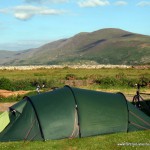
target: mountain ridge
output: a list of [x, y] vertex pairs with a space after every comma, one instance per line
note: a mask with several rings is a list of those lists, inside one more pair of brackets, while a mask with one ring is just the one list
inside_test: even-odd
[[11, 54], [9, 51], [9, 59], [7, 55], [3, 50], [3, 57], [2, 55], [2, 51], [0, 51], [0, 65], [43, 65], [66, 64], [118, 64], [133, 65], [146, 64], [150, 64], [150, 36], [143, 35], [126, 31], [124, 30], [112, 28], [107, 28], [99, 30], [92, 32], [82, 32], [77, 34], [70, 38], [62, 39], [53, 42], [47, 43], [42, 46], [38, 48], [30, 49], [22, 51], [16, 51]]

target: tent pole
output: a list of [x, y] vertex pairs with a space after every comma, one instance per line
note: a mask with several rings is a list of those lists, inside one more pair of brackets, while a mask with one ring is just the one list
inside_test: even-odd
[[126, 132], [128, 132], [129, 128], [129, 122], [130, 124], [129, 119], [129, 112], [128, 103], [126, 98], [124, 94], [120, 92], [117, 92], [117, 94], [121, 94], [124, 98], [125, 104], [126, 102], [127, 114], [127, 127]]
[[27, 97], [27, 99], [31, 104], [34, 110], [35, 114], [37, 118], [38, 124], [39, 122], [39, 127], [41, 134], [42, 137], [45, 142], [44, 132], [43, 134], [43, 132], [39, 118], [35, 107], [34, 108], [34, 104], [33, 104], [31, 99], [29, 98], [31, 97], [25, 96], [26, 99]]
[[79, 133], [79, 138], [81, 138], [80, 124], [79, 117], [79, 113], [78, 106], [75, 94], [74, 93], [74, 92], [70, 86], [66, 85], [63, 87], [66, 87], [70, 90], [73, 95], [75, 102], [76, 107], [75, 105], [75, 107], [77, 111], [78, 119]]

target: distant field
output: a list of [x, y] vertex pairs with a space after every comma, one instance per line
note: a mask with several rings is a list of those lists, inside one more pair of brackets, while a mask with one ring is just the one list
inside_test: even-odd
[[115, 77], [120, 74], [127, 76], [125, 77], [134, 78], [138, 78], [143, 76], [148, 77], [150, 77], [150, 68], [146, 69], [141, 68], [137, 69], [138, 68], [132, 68], [128, 66], [124, 66], [119, 68], [119, 66], [107, 68], [108, 66], [103, 67], [105, 66], [97, 67], [96, 69], [96, 66], [92, 68], [89, 66], [82, 67], [84, 68], [73, 67], [75, 68], [66, 67], [56, 68], [58, 67], [46, 68], [41, 68], [43, 67], [38, 68], [34, 68], [26, 69], [28, 70], [21, 68], [22, 69], [18, 69], [14, 67], [10, 69], [6, 68], [0, 69], [0, 77], [5, 77], [11, 79], [17, 80], [18, 79], [25, 79], [34, 78], [57, 79], [62, 79], [68, 74], [74, 74], [79, 78], [85, 78], [94, 76], [109, 77]]
[[[59, 68], [37, 68], [26, 70], [10, 69], [6, 69], [0, 70], [0, 88], [3, 89], [13, 91], [23, 90], [30, 91], [35, 91], [37, 83], [38, 84], [40, 84], [45, 83], [45, 87], [44, 91], [50, 90], [51, 88], [56, 87], [61, 87], [67, 84], [68, 85], [77, 87], [82, 88], [112, 92], [121, 92], [127, 94], [133, 94], [128, 96], [131, 100], [136, 90], [135, 83], [142, 82], [140, 81], [145, 80], [149, 85], [150, 83], [150, 69], [148, 68], [138, 68], [124, 67], [120, 68], [116, 67], [112, 68], [103, 68], [105, 67], [97, 68], [72, 68], [65, 66], [67, 67]], [[11, 97], [6, 99], [2, 98], [0, 101], [3, 102], [7, 102], [15, 101], [17, 97]], [[143, 92], [150, 93], [150, 84], [148, 87], [148, 85], [140, 90]], [[21, 98], [23, 98], [18, 95], [16, 100], [20, 100]]]

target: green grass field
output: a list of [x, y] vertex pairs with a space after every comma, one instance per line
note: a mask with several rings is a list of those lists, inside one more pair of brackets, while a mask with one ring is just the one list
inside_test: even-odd
[[[147, 82], [150, 82], [150, 69], [140, 69], [130, 68], [126, 69], [120, 68], [115, 68], [87, 69], [74, 69], [66, 67], [65, 67], [61, 69], [44, 69], [44, 68], [32, 70], [0, 70], [0, 88], [10, 90], [30, 90], [32, 91], [36, 89], [36, 83], [39, 83], [46, 82], [47, 89], [44, 89], [48, 91], [52, 87], [61, 87], [65, 85], [64, 81], [66, 81], [66, 77], [70, 75], [73, 75], [76, 81], [77, 80], [84, 81], [89, 80], [93, 80], [93, 84], [79, 85], [75, 85], [76, 87], [88, 89], [105, 91], [109, 92], [121, 92], [127, 94], [134, 94], [136, 90], [136, 88], [134, 84], [140, 81], [144, 78]], [[21, 100], [23, 96], [18, 95], [17, 97], [1, 98], [0, 96], [0, 102], [9, 102]], [[149, 87], [148, 87], [140, 89], [142, 92], [146, 92], [150, 93], [149, 91]], [[37, 94], [33, 92], [32, 92], [29, 94]], [[10, 82], [14, 83], [13, 84], [12, 86]], [[2, 80], [1, 81], [2, 78], [6, 78]], [[6, 82], [7, 80], [7, 84], [5, 84]]]
[[44, 142], [40, 141], [31, 142], [27, 141], [23, 142], [1, 142], [0, 145], [0, 150], [21, 150], [19, 149], [28, 150], [102, 150], [110, 150], [108, 149], [115, 150], [131, 150], [135, 149], [140, 150], [149, 150], [150, 148], [150, 131], [137, 131], [139, 132], [122, 133], [118, 133], [105, 135], [89, 137], [85, 138], [77, 139], [72, 139], [56, 140], [52, 140]]
[[[2, 78], [6, 78], [18, 85], [22, 85], [23, 89], [28, 89], [28, 91], [31, 87], [28, 83], [28, 82], [32, 83], [32, 87], [34, 83], [39, 82], [46, 82], [49, 84], [46, 86], [50, 87], [54, 86], [58, 86], [60, 87], [64, 85], [65, 84], [61, 82], [67, 79], [65, 78], [69, 75], [73, 75], [76, 80], [94, 80], [93, 84], [86, 85], [85, 89], [86, 88], [94, 89], [101, 88], [107, 88], [111, 89], [114, 88], [119, 88], [119, 89], [124, 87], [127, 88], [132, 87], [134, 83], [139, 82], [143, 79], [147, 82], [149, 82], [150, 76], [150, 69], [138, 69], [132, 68], [126, 69], [120, 68], [106, 69], [108, 68], [96, 69], [75, 69], [64, 67], [66, 68], [58, 69], [46, 69], [26, 70], [0, 70], [0, 79]], [[23, 86], [23, 85], [28, 84], [24, 88]], [[0, 80], [0, 85], [2, 88], [1, 84], [2, 84]], [[21, 89], [21, 87], [18, 88]], [[101, 84], [99, 83], [102, 82]], [[12, 88], [13, 90], [13, 85]]]
[[67, 68], [68, 67], [61, 69], [45, 69], [27, 70], [0, 70], [0, 78], [3, 77], [8, 78], [13, 80], [24, 79], [33, 79], [38, 78], [51, 80], [49, 79], [63, 79], [65, 78], [67, 74], [72, 74], [76, 75], [77, 78], [84, 78], [100, 76], [101, 77], [116, 77], [116, 75], [124, 75], [129, 78], [136, 79], [134, 78], [139, 78], [143, 76], [148, 77], [150, 77], [150, 69], [139, 69], [131, 68], [127, 69], [119, 68], [112, 68], [92, 69], [77, 69]]

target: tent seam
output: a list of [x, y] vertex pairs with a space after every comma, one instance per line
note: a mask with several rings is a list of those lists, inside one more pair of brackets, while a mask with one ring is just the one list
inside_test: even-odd
[[34, 106], [34, 105], [31, 100], [30, 97], [26, 96], [27, 100], [31, 103], [32, 106], [34, 111], [37, 118], [37, 120], [39, 124], [39, 128], [41, 132], [41, 137], [42, 135], [43, 140], [45, 140], [44, 134], [42, 129], [40, 121], [35, 107]]
[[126, 98], [123, 93], [119, 92], [117, 93], [120, 94], [124, 97], [125, 104], [126, 102], [127, 114], [128, 112], [127, 117], [127, 128], [126, 132], [128, 132], [129, 128], [129, 109], [128, 104]]
[[149, 130], [149, 128], [147, 128], [135, 123], [136, 122], [131, 122], [129, 123], [140, 128], [144, 129]]
[[130, 113], [137, 118], [147, 125], [150, 126], [150, 124], [142, 119], [142, 118], [137, 115], [131, 111], [128, 112]]
[[31, 127], [28, 131], [25, 137], [24, 136], [24, 141], [27, 140], [27, 139], [31, 132], [36, 121], [36, 119], [34, 119], [34, 121], [32, 123]]
[[[74, 137], [74, 134], [76, 126], [76, 112], [75, 113], [75, 117], [74, 124], [74, 128], [72, 133], [70, 137], [69, 136], [70, 139]], [[76, 111], [76, 109], [74, 110]]]
[[79, 113], [77, 101], [75, 94], [73, 90], [70, 86], [66, 85], [63, 87], [67, 87], [71, 92], [74, 98], [75, 103], [76, 105], [75, 109], [77, 110], [78, 119], [79, 133], [79, 137], [81, 138], [80, 125], [79, 117]]

